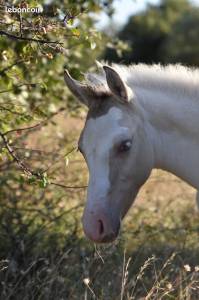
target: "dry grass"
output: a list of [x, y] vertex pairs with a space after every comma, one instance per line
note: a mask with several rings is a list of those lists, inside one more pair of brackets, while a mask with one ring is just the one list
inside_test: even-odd
[[[199, 229], [198, 214], [194, 199], [195, 191], [183, 182], [171, 175], [161, 171], [154, 171], [151, 177], [140, 193], [135, 203], [124, 222], [122, 232], [115, 244], [97, 247], [84, 238], [80, 222], [85, 196], [85, 189], [64, 189], [57, 187], [50, 186], [45, 189], [40, 189], [34, 185], [20, 184], [13, 178], [10, 190], [3, 187], [0, 196], [1, 204], [0, 251], [1, 259], [0, 266], [1, 288], [1, 299], [73, 299], [136, 300], [143, 299], [147, 300], [164, 299], [195, 300], [199, 299], [199, 261], [198, 238]], [[63, 115], [55, 120], [59, 123], [51, 126], [47, 129], [32, 135], [26, 141], [26, 147], [42, 150], [47, 153], [35, 152], [26, 158], [30, 163], [37, 167], [38, 157], [42, 167], [50, 167], [48, 172], [51, 179], [67, 185], [85, 185], [87, 181], [87, 172], [85, 164], [80, 154], [74, 151], [68, 158], [69, 162], [65, 160], [64, 154], [73, 147], [83, 123], [82, 120], [67, 118]]]

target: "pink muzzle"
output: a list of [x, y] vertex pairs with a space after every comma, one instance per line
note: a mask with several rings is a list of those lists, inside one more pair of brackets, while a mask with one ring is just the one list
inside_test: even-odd
[[111, 242], [117, 238], [120, 226], [120, 221], [114, 223], [111, 217], [104, 209], [99, 209], [98, 207], [98, 209], [94, 211], [86, 209], [85, 208], [82, 220], [84, 232], [87, 237], [91, 240], [97, 243], [100, 243]]

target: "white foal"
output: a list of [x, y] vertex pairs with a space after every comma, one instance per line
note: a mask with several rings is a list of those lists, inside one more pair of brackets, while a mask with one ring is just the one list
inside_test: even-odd
[[[112, 66], [103, 66], [103, 74], [87, 74], [87, 83], [81, 83], [72, 79], [66, 70], [65, 79], [67, 85], [74, 95], [89, 108], [86, 122], [79, 141], [79, 148], [86, 160], [89, 170], [89, 183], [86, 204], [83, 217], [83, 225], [85, 233], [90, 239], [96, 242], [110, 242], [116, 238], [120, 227], [120, 222], [133, 202], [140, 188], [148, 178], [153, 168], [159, 168], [170, 172], [181, 178], [199, 190], [199, 71], [189, 69], [179, 65], [163, 67], [159, 65], [148, 66], [144, 65], [139, 65], [127, 67], [116, 65]], [[199, 204], [199, 195], [197, 199]]]

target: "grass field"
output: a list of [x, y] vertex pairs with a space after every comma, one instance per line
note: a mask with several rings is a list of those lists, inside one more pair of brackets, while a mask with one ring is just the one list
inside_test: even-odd
[[[195, 195], [195, 190], [170, 174], [155, 170], [148, 181], [140, 192], [134, 204], [123, 223], [122, 231], [117, 241], [112, 244], [103, 246], [96, 246], [85, 238], [82, 231], [81, 218], [86, 192], [85, 188], [65, 188], [49, 184], [46, 188], [39, 188], [34, 184], [16, 183], [15, 177], [10, 184], [10, 189], [9, 193], [2, 190], [0, 195], [2, 204], [0, 233], [1, 243], [0, 247], [1, 261], [0, 265], [1, 287], [1, 299], [53, 299], [57, 300], [66, 299], [102, 299], [106, 300], [127, 299], [185, 299], [198, 300], [199, 294], [199, 214], [196, 208]], [[83, 120], [69, 117], [64, 114], [55, 118], [54, 123], [40, 131], [30, 134], [23, 147], [38, 150], [33, 152], [27, 150], [25, 154], [27, 161], [36, 167], [47, 168], [50, 180], [64, 185], [80, 187], [87, 185], [87, 171], [86, 166], [80, 154], [75, 151], [64, 157], [76, 144], [79, 133], [83, 125]], [[23, 154], [20, 149], [16, 149], [19, 155]]]

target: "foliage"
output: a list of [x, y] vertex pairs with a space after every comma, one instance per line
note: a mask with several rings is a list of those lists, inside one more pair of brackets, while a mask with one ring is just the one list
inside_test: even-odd
[[[1, 50], [0, 79], [0, 92], [1, 96], [0, 105], [0, 112], [1, 156], [2, 164], [0, 168], [6, 164], [12, 164], [13, 160], [29, 176], [33, 179], [38, 179], [39, 184], [47, 185], [48, 181], [44, 171], [39, 170], [35, 171], [28, 167], [15, 155], [13, 147], [25, 140], [30, 131], [40, 129], [48, 123], [54, 115], [64, 110], [76, 112], [79, 107], [68, 94], [68, 91], [63, 82], [63, 68], [67, 67], [75, 78], [81, 78], [81, 71], [87, 70], [101, 50], [103, 43], [103, 37], [94, 27], [93, 17], [89, 14], [92, 12], [99, 12], [105, 5], [98, 1], [76, 1], [75, 6], [73, 1], [66, 1], [46, 2], [28, 1], [20, 1], [2, 2], [0, 14], [0, 34], [1, 38], [0, 43]], [[35, 7], [43, 7], [43, 13], [38, 14], [25, 12], [21, 13], [10, 13], [5, 11], [5, 7], [11, 8], [13, 5], [20, 8]], [[105, 8], [108, 12], [111, 8], [111, 1], [108, 1]], [[89, 56], [89, 60], [84, 59]]]
[[[1, 102], [1, 127], [4, 131], [32, 120], [39, 120], [49, 116], [49, 114], [55, 110], [58, 104], [64, 106], [67, 101], [67, 90], [64, 86], [62, 76], [64, 66], [68, 68], [76, 78], [80, 77], [80, 68], [82, 72], [91, 65], [100, 49], [100, 45], [103, 44], [101, 35], [95, 30], [92, 18], [90, 17], [89, 12], [95, 12], [100, 10], [101, 8], [97, 1], [77, 1], [75, 6], [72, 1], [57, 1], [53, 3], [44, 5], [40, 0], [40, 5], [43, 4], [44, 13], [40, 15], [27, 13], [20, 15], [15, 13], [11, 14], [5, 12], [2, 4], [1, 19], [1, 50], [1, 80], [0, 84]], [[37, 7], [38, 3], [35, 1], [30, 2], [29, 6]], [[9, 110], [14, 111], [13, 118], [9, 118], [10, 114]], [[90, 57], [90, 60], [85, 61], [84, 57]], [[17, 37], [13, 39], [6, 34]], [[6, 93], [7, 90], [12, 91], [12, 93]], [[69, 106], [71, 99], [68, 99]], [[17, 5], [16, 0], [13, 4]]]
[[117, 52], [109, 47], [105, 53], [105, 59], [112, 61], [121, 61], [127, 63], [135, 62], [154, 63], [181, 63], [189, 65], [199, 65], [197, 52], [199, 44], [197, 41], [199, 24], [199, 7], [195, 7], [192, 3], [187, 0], [176, 1], [174, 0], [162, 0], [158, 5], [149, 5], [145, 11], [132, 16], [124, 27], [118, 34], [119, 39], [128, 43], [130, 50], [124, 52], [122, 56], [118, 56]]

